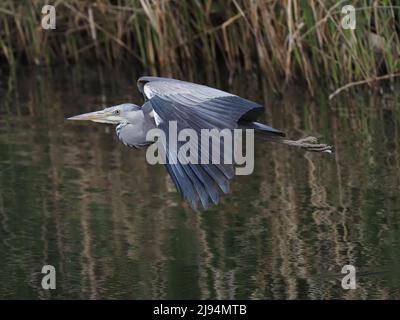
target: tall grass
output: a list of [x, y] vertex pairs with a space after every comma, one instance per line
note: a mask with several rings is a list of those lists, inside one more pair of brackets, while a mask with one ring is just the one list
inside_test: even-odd
[[46, 65], [63, 62], [68, 64], [93, 62], [110, 65], [124, 63], [128, 65], [139, 64], [145, 67], [149, 73], [170, 75], [183, 74], [201, 71], [216, 76], [221, 68], [227, 71], [222, 76], [232, 78], [235, 73], [256, 72], [267, 77], [275, 90], [282, 91], [286, 85], [296, 79], [304, 79], [313, 93], [316, 83], [323, 81], [333, 89], [354, 81], [364, 80], [368, 82], [383, 74], [395, 74], [399, 69], [400, 6], [391, 0], [374, 1], [360, 0], [350, 2], [356, 9], [357, 26], [355, 30], [346, 30], [341, 27], [341, 8], [349, 1], [295, 0], [184, 0], [137, 0], [55, 1], [57, 20], [57, 30], [43, 30], [40, 23], [42, 16], [40, 8], [49, 1], [21, 1], [3, 0], [0, 4], [0, 61], [14, 67], [21, 64]]

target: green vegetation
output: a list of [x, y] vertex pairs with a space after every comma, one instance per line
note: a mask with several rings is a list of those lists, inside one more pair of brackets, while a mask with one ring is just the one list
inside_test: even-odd
[[400, 6], [393, 0], [377, 1], [358, 0], [350, 2], [356, 9], [356, 30], [346, 30], [341, 27], [342, 14], [340, 9], [350, 1], [294, 0], [219, 0], [137, 0], [55, 1], [57, 20], [57, 30], [42, 30], [40, 22], [42, 17], [41, 8], [49, 1], [21, 1], [3, 0], [0, 5], [0, 61], [13, 67], [20, 64], [37, 65], [88, 63], [142, 65], [151, 73], [174, 75], [200, 69], [207, 73], [216, 73], [224, 67], [231, 78], [234, 74], [254, 71], [267, 76], [273, 88], [278, 91], [282, 90], [283, 84], [304, 78], [313, 94], [317, 82], [324, 81], [332, 90], [355, 81], [369, 82], [383, 75], [396, 75], [399, 69]]

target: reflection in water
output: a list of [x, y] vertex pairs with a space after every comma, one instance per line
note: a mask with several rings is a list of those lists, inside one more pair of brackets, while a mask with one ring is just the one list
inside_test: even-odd
[[[127, 101], [140, 102], [135, 85], [136, 75], [126, 75], [116, 70], [65, 70], [56, 72], [45, 69], [26, 72], [15, 77], [2, 77], [0, 89], [0, 213], [0, 298], [146, 298], [257, 299], [400, 298], [399, 287], [400, 198], [398, 194], [400, 161], [398, 97], [382, 98], [360, 93], [328, 104], [325, 92], [311, 100], [296, 89], [282, 99], [272, 99], [264, 85], [243, 87], [244, 79], [237, 79], [229, 90], [257, 101], [267, 101], [266, 117], [273, 126], [287, 130], [291, 138], [317, 133], [335, 147], [335, 156], [308, 153], [261, 141], [257, 143], [255, 172], [250, 176], [236, 177], [232, 182], [232, 194], [223, 197], [220, 206], [196, 213], [175, 192], [163, 166], [148, 166], [145, 160], [145, 151], [130, 150], [117, 141], [112, 127], [93, 124], [73, 124], [64, 120], [68, 116]], [[359, 270], [358, 289], [346, 291], [341, 288], [341, 267], [351, 263]], [[57, 291], [41, 290], [41, 267], [46, 264], [53, 264], [57, 271]]]

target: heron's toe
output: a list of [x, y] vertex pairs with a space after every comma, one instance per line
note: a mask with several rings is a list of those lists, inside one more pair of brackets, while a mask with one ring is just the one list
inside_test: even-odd
[[313, 143], [317, 143], [318, 139], [317, 138], [312, 136], [308, 136], [308, 137], [303, 138], [299, 140], [299, 142], [310, 143], [315, 144]]

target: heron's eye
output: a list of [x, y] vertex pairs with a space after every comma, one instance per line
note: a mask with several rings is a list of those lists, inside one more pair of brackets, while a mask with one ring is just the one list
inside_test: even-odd
[[119, 115], [120, 114], [120, 110], [116, 109], [114, 112], [115, 115]]

